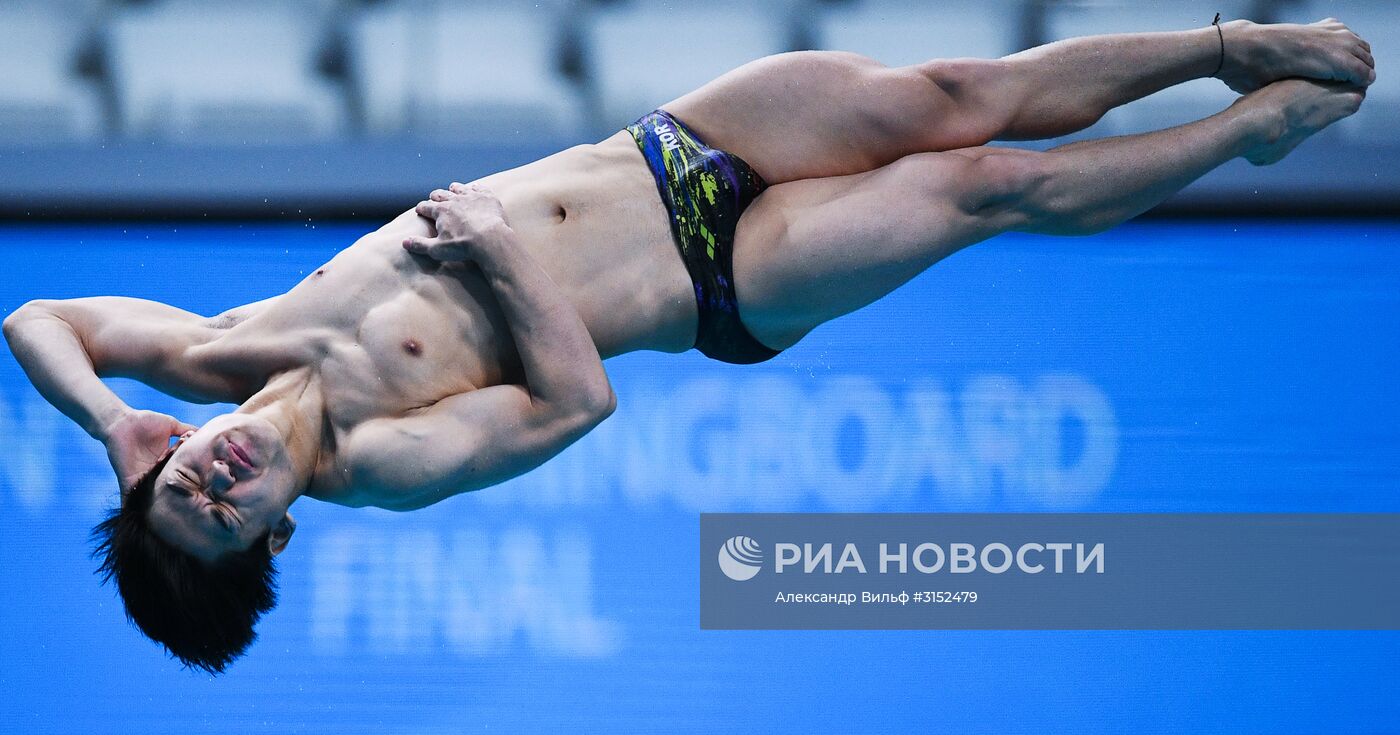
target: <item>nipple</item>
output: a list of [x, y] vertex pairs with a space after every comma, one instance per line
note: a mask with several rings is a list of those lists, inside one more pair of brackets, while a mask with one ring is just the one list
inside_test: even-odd
[[419, 342], [411, 338], [404, 341], [403, 346], [404, 349], [408, 354], [416, 356], [421, 354], [422, 348]]

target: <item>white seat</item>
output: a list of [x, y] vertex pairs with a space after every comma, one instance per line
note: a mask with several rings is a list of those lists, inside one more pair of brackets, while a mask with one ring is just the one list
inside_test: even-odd
[[904, 66], [939, 58], [996, 58], [1014, 52], [1020, 26], [1019, 3], [1008, 0], [977, 1], [969, 0], [952, 0], [948, 2], [922, 3], [893, 0], [865, 0], [837, 7], [822, 13], [819, 22], [819, 41], [822, 48], [853, 52], [868, 56], [890, 66]]
[[76, 74], [77, 54], [85, 33], [91, 2], [10, 2], [0, 6], [0, 143], [64, 142], [96, 138], [101, 135], [104, 125], [101, 106], [95, 89]]
[[557, 71], [559, 40], [558, 18], [566, 3], [495, 3], [489, 6], [445, 4], [423, 7], [401, 4], [368, 9], [350, 25], [350, 64], [359, 87], [369, 130], [380, 136], [407, 133], [499, 140], [511, 136], [534, 137], [577, 134], [584, 126], [578, 90]]
[[[1046, 18], [1046, 31], [1050, 40], [1100, 34], [1184, 30], [1210, 25], [1216, 11], [1222, 12], [1222, 22], [1247, 11], [1248, 3], [1237, 0], [1213, 4], [1193, 3], [1131, 3], [1085, 2], [1056, 4]], [[1095, 129], [1096, 134], [1134, 133], [1165, 128], [1210, 116], [1228, 107], [1239, 96], [1222, 82], [1214, 79], [1198, 79], [1169, 88], [1111, 111]]]
[[239, 3], [201, 2], [197, 0], [168, 0], [125, 8], [113, 20], [109, 35], [113, 81], [119, 97], [123, 130], [128, 135], [195, 142], [280, 143], [326, 139], [341, 133], [345, 127], [344, 105], [332, 85], [315, 71], [320, 15], [314, 11], [316, 3], [293, 0], [261, 0]]
[[592, 69], [602, 100], [605, 129], [615, 129], [745, 63], [787, 49], [787, 4], [779, 3], [701, 2], [697, 0], [683, 0], [667, 3], [636, 2], [599, 10], [590, 22]]

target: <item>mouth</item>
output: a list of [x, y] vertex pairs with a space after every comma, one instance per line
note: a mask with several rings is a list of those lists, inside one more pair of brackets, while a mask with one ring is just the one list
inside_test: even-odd
[[230, 440], [228, 446], [231, 452], [239, 463], [243, 465], [245, 469], [252, 470], [254, 466], [249, 455], [244, 449], [234, 442]]

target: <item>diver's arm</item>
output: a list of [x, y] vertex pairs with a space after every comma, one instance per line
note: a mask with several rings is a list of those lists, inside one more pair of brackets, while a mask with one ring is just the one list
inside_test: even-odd
[[235, 400], [238, 393], [227, 377], [198, 368], [187, 356], [188, 349], [209, 342], [217, 333], [205, 317], [158, 302], [127, 297], [103, 296], [60, 300], [34, 300], [22, 306], [6, 319], [4, 332], [19, 362], [42, 395], [92, 434], [95, 424], [113, 417], [115, 396], [101, 384], [100, 377], [126, 377], [136, 379], [172, 396], [197, 403]]
[[4, 320], [3, 332], [11, 351], [35, 387], [44, 398], [94, 438], [105, 441], [106, 429], [132, 410], [99, 379], [96, 367], [75, 327], [56, 313], [57, 302], [32, 301], [19, 308]]
[[565, 413], [610, 411], [615, 399], [595, 344], [579, 315], [557, 285], [520, 245], [506, 221], [499, 200], [481, 187], [454, 185], [453, 191], [438, 190], [417, 208], [420, 215], [434, 219], [438, 237], [406, 239], [404, 248], [440, 261], [472, 261], [480, 268], [504, 312], [523, 365], [529, 398], [541, 410], [553, 410]]
[[5, 318], [2, 330], [14, 355], [40, 394], [91, 436], [103, 443], [124, 494], [167, 450], [170, 437], [197, 428], [165, 414], [131, 408], [100, 380], [100, 374], [157, 375], [165, 373], [167, 382], [173, 378], [170, 368], [162, 366], [195, 336], [195, 322], [202, 318], [165, 305], [115, 296], [61, 301], [32, 301]]
[[338, 459], [345, 472], [345, 481], [356, 493], [373, 499], [372, 504], [393, 510], [410, 510], [427, 506], [454, 495], [495, 485], [539, 466], [593, 429], [610, 414], [615, 403], [566, 411], [537, 403], [523, 385], [498, 385], [454, 395], [402, 417], [375, 419], [358, 425], [343, 442]]

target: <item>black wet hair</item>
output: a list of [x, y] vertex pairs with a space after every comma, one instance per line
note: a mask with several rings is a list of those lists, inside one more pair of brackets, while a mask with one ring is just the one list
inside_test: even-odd
[[173, 446], [134, 485], [117, 508], [91, 531], [103, 584], [114, 579], [128, 619], [186, 667], [218, 675], [243, 654], [256, 638], [254, 626], [261, 616], [276, 605], [276, 567], [268, 543], [270, 530], [246, 550], [227, 553], [210, 565], [156, 536], [149, 522], [156, 479], [174, 454]]

